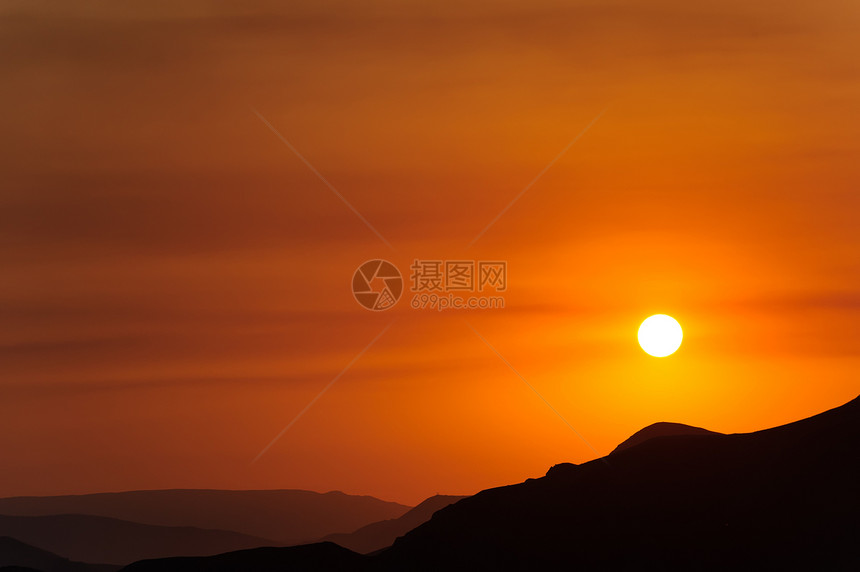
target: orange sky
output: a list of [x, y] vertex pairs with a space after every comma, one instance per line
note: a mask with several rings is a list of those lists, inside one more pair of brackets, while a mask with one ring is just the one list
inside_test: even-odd
[[[85, 10], [59, 2], [0, 2], [0, 174], [0, 496], [172, 487], [337, 489], [411, 503], [435, 493], [465, 493], [541, 475], [555, 462], [583, 462], [596, 456], [469, 328], [477, 330], [601, 455], [649, 422], [675, 420], [729, 433], [754, 430], [801, 418], [840, 404], [860, 394], [860, 254], [858, 4], [850, 1], [798, 2], [682, 1], [436, 2], [202, 2], [91, 2]], [[357, 265], [382, 256], [407, 272], [413, 258], [507, 260], [509, 279], [505, 310], [435, 312], [412, 310], [405, 297], [394, 310], [374, 314], [358, 306], [348, 288]], [[651, 359], [636, 344], [637, 325], [654, 312], [674, 315], [685, 329], [684, 345], [671, 358]], [[395, 317], [387, 333], [255, 464], [251, 459]], [[257, 118], [254, 107], [395, 247], [390, 250]], [[605, 114], [469, 249], [469, 242], [603, 110]]]

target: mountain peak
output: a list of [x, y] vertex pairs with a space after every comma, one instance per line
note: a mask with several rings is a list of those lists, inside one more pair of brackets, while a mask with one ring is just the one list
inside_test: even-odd
[[616, 447], [610, 454], [614, 454], [654, 438], [660, 437], [686, 435], [720, 435], [718, 433], [701, 428], [680, 423], [666, 422], [659, 422], [650, 425], [636, 432]]
[[556, 476], [564, 474], [568, 474], [576, 469], [579, 465], [573, 463], [567, 462], [563, 462], [552, 466], [547, 472], [546, 475], [547, 477], [552, 476]]

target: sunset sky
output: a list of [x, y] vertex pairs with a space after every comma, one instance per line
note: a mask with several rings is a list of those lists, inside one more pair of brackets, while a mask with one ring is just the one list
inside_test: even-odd
[[[0, 1], [0, 496], [170, 488], [294, 488], [367, 494], [411, 504], [437, 493], [465, 494], [542, 475], [553, 463], [586, 461], [609, 452], [633, 432], [655, 421], [682, 422], [724, 432], [747, 432], [793, 421], [842, 404], [860, 393], [860, 8], [856, 1], [624, 0], [499, 2], [199, 1], [66, 2]], [[505, 309], [437, 312], [410, 308], [408, 291], [392, 310], [372, 313], [357, 304], [350, 289], [355, 268], [376, 257], [392, 261], [407, 277], [413, 259], [508, 261]], [[684, 344], [672, 357], [652, 358], [640, 349], [635, 334], [644, 317], [658, 313], [672, 314], [684, 328]], [[390, 323], [378, 341], [255, 463], [256, 455]], [[256, 109], [391, 245], [385, 243], [257, 116]], [[581, 133], [579, 139], [474, 243], [473, 239]]]

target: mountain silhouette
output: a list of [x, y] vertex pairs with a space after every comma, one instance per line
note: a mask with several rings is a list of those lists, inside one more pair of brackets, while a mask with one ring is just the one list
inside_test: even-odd
[[326, 536], [322, 541], [329, 541], [359, 553], [366, 554], [388, 547], [399, 537], [429, 520], [435, 512], [466, 497], [462, 496], [436, 495], [427, 499], [397, 519], [391, 519], [370, 524], [348, 534], [334, 534]]
[[312, 570], [318, 572], [342, 572], [362, 570], [367, 558], [333, 543], [325, 542], [284, 548], [261, 548], [235, 552], [202, 558], [174, 558], [155, 560], [144, 560], [123, 568], [122, 572], [290, 572], [296, 570]]
[[312, 542], [329, 534], [353, 531], [370, 523], [403, 516], [411, 507], [366, 496], [348, 495], [338, 491], [323, 493], [299, 490], [270, 490], [248, 491], [178, 489], [45, 497], [17, 497], [0, 499], [0, 514], [19, 516], [65, 515], [70, 514], [99, 516], [152, 525], [190, 527], [235, 532], [259, 538], [271, 539], [270, 543], [289, 545]]
[[717, 433], [708, 430], [679, 423], [663, 422], [659, 422], [648, 426], [638, 431], [631, 436], [616, 447], [610, 454], [613, 454], [654, 438], [683, 435], [713, 435]]
[[284, 549], [268, 548], [211, 557], [135, 563], [127, 571], [349, 570], [375, 572], [450, 570], [565, 570], [574, 569], [685, 570], [788, 569], [819, 570], [860, 570], [860, 518], [860, 455], [860, 398], [843, 406], [789, 425], [747, 434], [683, 434], [649, 439], [589, 463], [556, 465], [546, 476], [515, 485], [486, 490], [435, 512], [431, 519], [395, 541], [391, 547], [366, 557], [329, 543]]
[[566, 465], [525, 483], [483, 491], [437, 512], [432, 519], [401, 538], [375, 559], [374, 570], [462, 570], [653, 569], [678, 570], [777, 569], [860, 569], [860, 518], [860, 458], [857, 453], [860, 436], [860, 398], [843, 406], [802, 421], [750, 434], [707, 434], [666, 436], [650, 439], [600, 459], [580, 465]]
[[141, 524], [115, 519], [85, 515], [9, 516], [0, 515], [0, 535], [8, 536], [72, 560], [124, 565], [146, 558], [158, 558], [183, 555], [202, 556], [255, 547], [278, 545], [274, 541], [250, 536], [230, 531], [212, 530], [189, 527], [167, 527]]
[[87, 564], [80, 562], [75, 562], [39, 548], [32, 546], [10, 537], [0, 536], [0, 570], [7, 572], [37, 571], [42, 572], [113, 572], [117, 570], [118, 566], [94, 564]]

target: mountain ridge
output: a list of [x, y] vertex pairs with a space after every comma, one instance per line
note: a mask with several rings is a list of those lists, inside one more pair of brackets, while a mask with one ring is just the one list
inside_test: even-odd
[[332, 542], [346, 548], [362, 554], [367, 554], [390, 546], [397, 538], [430, 519], [435, 512], [466, 497], [467, 496], [443, 495], [438, 494], [424, 500], [399, 518], [381, 521], [367, 525], [351, 533], [332, 534], [322, 538], [320, 542]]
[[164, 526], [136, 523], [119, 519], [89, 515], [58, 515], [20, 516], [0, 515], [0, 535], [10, 537], [74, 561], [93, 562], [122, 566], [138, 560], [184, 555], [193, 556], [203, 556], [256, 547], [278, 545], [274, 541], [225, 530], [206, 529], [194, 527]]
[[158, 490], [99, 493], [37, 497], [33, 496], [0, 498], [0, 513], [12, 516], [42, 516], [64, 514], [90, 515], [155, 526], [184, 527], [230, 531], [271, 541], [281, 545], [291, 545], [314, 541], [328, 534], [353, 531], [367, 524], [401, 516], [413, 507], [378, 499], [367, 495], [351, 495], [338, 491], [323, 493], [293, 489], [254, 490], [186, 489], [165, 489]]
[[743, 569], [860, 569], [860, 555], [856, 549], [860, 528], [856, 515], [860, 512], [860, 461], [856, 449], [860, 438], [860, 397], [845, 404], [803, 420], [756, 432], [740, 434], [686, 434], [656, 437], [583, 464], [560, 463], [549, 470], [546, 476], [479, 492], [435, 512], [431, 519], [397, 539], [391, 547], [365, 557], [330, 543], [283, 549], [252, 550], [253, 561], [244, 561], [242, 555], [136, 563], [127, 568], [135, 572], [200, 570], [229, 572], [252, 568], [256, 570], [318, 570], [322, 561], [338, 560], [333, 570], [374, 572], [494, 569], [503, 571], [583, 569], [708, 570]]
[[11, 537], [0, 535], [0, 570], [16, 571], [29, 570], [39, 572], [114, 572], [121, 567], [102, 564], [95, 564], [73, 561], [43, 549], [31, 545]]

